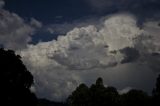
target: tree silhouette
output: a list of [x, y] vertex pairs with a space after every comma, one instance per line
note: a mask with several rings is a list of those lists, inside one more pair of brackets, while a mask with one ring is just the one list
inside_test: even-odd
[[103, 83], [103, 79], [101, 78], [99, 78], [97, 79], [95, 84], [91, 84], [93, 85], [89, 88], [84, 84], [80, 84], [80, 86], [78, 86], [76, 90], [71, 94], [73, 95], [70, 95], [67, 101], [69, 105], [70, 106], [108, 106], [106, 105], [111, 106], [116, 106], [118, 103], [118, 98], [119, 96], [117, 91], [116, 88], [112, 87], [104, 87]]
[[96, 85], [99, 86], [104, 87], [103, 82], [103, 80], [100, 76], [96, 81]]
[[70, 106], [90, 106], [89, 103], [90, 103], [89, 92], [89, 88], [84, 84], [80, 84], [72, 94], [73, 95], [70, 95], [67, 101]]
[[105, 100], [106, 104], [105, 102], [106, 105], [104, 106], [108, 105], [109, 106], [118, 106], [119, 104], [119, 95], [117, 89], [113, 87], [107, 87], [105, 91], [105, 95], [104, 93], [105, 96]]
[[1, 86], [0, 88], [1, 104], [3, 104], [7, 106], [35, 106], [37, 101], [36, 97], [32, 92], [31, 94], [30, 88], [33, 83], [33, 77], [30, 72], [26, 69], [25, 65], [22, 63], [21, 58], [20, 56], [15, 54], [14, 51], [10, 50], [8, 50], [0, 49], [0, 82]]
[[131, 90], [128, 92], [122, 95], [121, 96], [121, 106], [149, 106], [150, 104], [150, 99], [148, 95], [146, 95], [148, 94], [140, 90], [131, 89], [133, 90]]
[[141, 90], [139, 90], [133, 89], [124, 94], [119, 94], [116, 88], [112, 87], [105, 87], [103, 84], [103, 80], [104, 79], [100, 78], [97, 79], [95, 84], [92, 84], [90, 88], [88, 88], [85, 84], [81, 84], [72, 94], [72, 95], [69, 96], [68, 100], [69, 106], [159, 106], [158, 99], [159, 101], [160, 91], [160, 74], [159, 77], [157, 79], [156, 87], [154, 90], [155, 95], [153, 100], [155, 100], [152, 103], [152, 97], [150, 96], [148, 96], [148, 94]]
[[96, 84], [92, 84], [89, 90], [90, 92], [90, 98], [92, 102], [91, 101], [91, 106], [97, 106], [98, 105], [102, 106], [106, 103], [104, 101], [105, 97], [104, 92], [105, 94], [105, 88], [103, 84], [103, 79], [102, 78], [98, 78], [96, 81]]
[[156, 81], [156, 86], [153, 90], [152, 92], [153, 96], [153, 102], [155, 106], [159, 106], [160, 104], [160, 75], [159, 75]]

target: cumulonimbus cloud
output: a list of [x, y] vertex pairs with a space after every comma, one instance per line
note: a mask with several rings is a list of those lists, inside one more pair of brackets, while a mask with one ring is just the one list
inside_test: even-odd
[[[36, 45], [28, 44], [31, 40], [31, 35], [33, 35], [37, 26], [39, 29], [43, 25], [38, 21], [36, 19], [32, 18], [30, 23], [25, 22], [25, 20], [21, 17], [15, 13], [12, 13], [3, 9], [4, 1], [0, 0], [0, 46], [2, 45], [6, 48], [16, 50], [22, 57], [23, 61], [27, 67], [32, 73], [34, 75], [35, 81], [34, 89], [38, 97], [59, 101], [65, 100], [72, 91], [81, 83], [85, 83], [89, 85], [95, 81], [97, 77], [103, 77], [105, 85], [115, 86], [119, 89], [125, 90], [121, 92], [125, 92], [129, 89], [123, 89], [127, 87], [143, 89], [146, 91], [151, 91], [156, 77], [153, 71], [159, 72], [160, 68], [160, 44], [159, 42], [160, 38], [159, 34], [160, 32], [159, 21], [148, 21], [143, 23], [142, 28], [137, 27], [137, 18], [130, 14], [117, 14], [109, 16], [103, 21], [103, 25], [96, 25], [99, 24], [95, 21], [93, 25], [90, 20], [88, 25], [84, 22], [74, 23], [79, 27], [72, 26], [70, 23], [65, 25], [66, 30], [58, 29], [59, 25], [51, 26], [50, 29], [51, 33], [55, 31], [63, 33], [67, 33], [62, 36], [58, 36], [58, 39], [47, 42], [40, 42]], [[117, 4], [113, 2], [118, 0], [86, 0], [95, 3], [91, 5], [100, 11], [106, 8], [112, 8], [113, 4], [114, 5], [118, 5], [114, 7], [122, 8], [126, 8], [126, 3], [132, 4], [133, 1], [136, 7], [138, 0], [130, 0], [127, 3], [126, 0], [122, 0]], [[141, 0], [146, 4], [150, 1], [152, 1], [151, 5], [159, 0]], [[133, 4], [130, 9], [131, 9], [135, 6]]]
[[[156, 52], [158, 55], [159, 51], [159, 45], [155, 38], [157, 36], [148, 29], [151, 25], [144, 24], [143, 28], [139, 28], [135, 17], [129, 14], [117, 14], [109, 17], [105, 20], [103, 25], [100, 29], [93, 25], [89, 25], [85, 27], [75, 28], [67, 33], [65, 36], [58, 36], [57, 40], [46, 42], [40, 42], [36, 45], [28, 45], [28, 48], [20, 52], [23, 60], [26, 65], [35, 77], [35, 86], [36, 92], [39, 97], [44, 97], [55, 100], [59, 101], [63, 100], [82, 82], [89, 84], [91, 79], [101, 76], [103, 76], [107, 85], [112, 80], [113, 85], [122, 86], [122, 84], [124, 88], [128, 86], [135, 88], [143, 88], [150, 89], [153, 79], [152, 71], [149, 70], [147, 64], [150, 64], [149, 59], [150, 58], [146, 59], [142, 56], [146, 55], [150, 56], [152, 54]], [[128, 70], [134, 70], [133, 67], [130, 69], [128, 68], [132, 66], [132, 61], [134, 66], [136, 64], [135, 72], [138, 77], [135, 82], [134, 75], [130, 74], [131, 72]], [[144, 79], [141, 79], [142, 71], [137, 71], [137, 69], [145, 69], [146, 73]], [[148, 45], [146, 49], [141, 49], [150, 43], [155, 46], [155, 49], [149, 47]], [[153, 39], [144, 39], [149, 38], [148, 36], [153, 34]], [[159, 30], [159, 27], [154, 28], [151, 30]], [[138, 66], [139, 62], [143, 64], [143, 66]], [[117, 78], [109, 77], [111, 76], [115, 76], [118, 75]], [[116, 79], [120, 81], [119, 84], [117, 83]], [[118, 70], [111, 72], [109, 70]], [[148, 79], [151, 79], [148, 85]], [[126, 75], [125, 78], [127, 79], [124, 79], [124, 74]], [[125, 69], [121, 68], [125, 66]], [[128, 79], [127, 75], [130, 76]], [[157, 56], [158, 60], [160, 58]], [[116, 67], [118, 64], [118, 68]]]

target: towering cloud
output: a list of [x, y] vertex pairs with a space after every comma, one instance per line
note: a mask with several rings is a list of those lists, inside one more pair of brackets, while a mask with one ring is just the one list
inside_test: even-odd
[[[22, 56], [24, 62], [34, 75], [36, 80], [35, 85], [36, 92], [40, 97], [44, 97], [55, 100], [64, 100], [75, 88], [79, 83], [84, 82], [88, 84], [93, 83], [92, 81], [101, 76], [103, 77], [106, 85], [111, 84], [121, 89], [128, 87], [143, 89], [147, 91], [152, 89], [153, 82], [155, 77], [153, 71], [150, 70], [147, 65], [148, 64], [152, 65], [149, 60], [153, 60], [155, 62], [159, 60], [159, 49], [156, 49], [149, 51], [153, 47], [146, 46], [149, 48], [143, 49], [148, 43], [148, 40], [150, 40], [149, 44], [150, 43], [154, 45], [157, 44], [155, 48], [159, 47], [159, 44], [153, 41], [157, 39], [149, 39], [149, 36], [152, 31], [150, 31], [149, 24], [146, 22], [141, 30], [137, 25], [137, 22], [135, 17], [129, 14], [117, 14], [106, 18], [101, 28], [97, 28], [97, 27], [93, 25], [89, 25], [85, 27], [75, 28], [67, 33], [65, 36], [59, 36], [57, 40], [55, 40], [48, 42], [40, 42], [36, 45], [28, 45], [28, 48], [20, 52]], [[148, 58], [144, 58], [144, 55], [148, 55]], [[155, 29], [153, 28], [152, 30], [157, 30], [157, 26]], [[145, 76], [142, 79], [141, 75]], [[159, 65], [159, 63], [153, 65]], [[118, 77], [112, 77], [116, 75]], [[157, 50], [156, 53], [155, 55], [155, 50]], [[154, 57], [156, 57], [156, 61]], [[143, 71], [136, 71], [141, 70]]]
[[[44, 97], [49, 99], [58, 101], [65, 100], [68, 95], [81, 83], [85, 83], [89, 85], [95, 81], [97, 77], [103, 77], [105, 85], [108, 85], [117, 87], [121, 93], [128, 91], [128, 89], [133, 88], [142, 89], [149, 92], [153, 88], [156, 76], [155, 72], [159, 72], [160, 68], [160, 42], [159, 44], [160, 36], [159, 37], [160, 30], [159, 21], [142, 21], [142, 24], [140, 24], [136, 17], [130, 14], [124, 13], [111, 15], [103, 18], [98, 21], [95, 19], [87, 21], [82, 20], [79, 22], [76, 21], [72, 23], [47, 25], [48, 31], [55, 34], [61, 33], [65, 35], [59, 35], [57, 40], [53, 40], [48, 42], [40, 42], [34, 45], [28, 43], [32, 40], [32, 35], [36, 32], [36, 28], [41, 28], [43, 24], [32, 17], [30, 22], [26, 22], [23, 18], [16, 14], [3, 9], [4, 1], [0, 0], [0, 46], [4, 46], [6, 48], [13, 49], [22, 56], [23, 61], [29, 70], [31, 71], [35, 78], [35, 84], [33, 88], [38, 96], [44, 98]], [[146, 10], [147, 14], [152, 12], [148, 9], [156, 4], [159, 5], [157, 0], [89, 0], [85, 0], [95, 9], [99, 11], [109, 10], [127, 10], [133, 12], [136, 10], [142, 11], [142, 6], [147, 6]], [[144, 11], [143, 15], [146, 13]]]

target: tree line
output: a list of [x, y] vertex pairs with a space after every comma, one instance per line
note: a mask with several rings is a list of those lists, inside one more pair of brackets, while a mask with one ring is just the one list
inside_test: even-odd
[[103, 84], [103, 80], [102, 78], [98, 78], [96, 81], [96, 83], [91, 85], [91, 87], [86, 86], [85, 84], [81, 84], [77, 87], [75, 91], [73, 91], [71, 95], [68, 97], [67, 102], [69, 106], [160, 106], [160, 75], [159, 75], [156, 82], [156, 86], [153, 90], [152, 95], [150, 96], [145, 92], [141, 90], [133, 89], [129, 90], [128, 92], [123, 94], [119, 94], [119, 93], [115, 87], [110, 87], [112, 86], [106, 87]]
[[34, 81], [33, 78], [32, 74], [28, 71], [26, 67], [21, 60], [20, 56], [15, 54], [15, 52], [11, 50], [8, 50], [0, 49], [0, 85], [1, 83], [0, 92], [0, 97], [1, 95], [0, 103], [5, 105], [6, 106], [42, 106], [42, 104], [50, 106], [80, 106], [160, 106], [160, 74], [158, 77], [156, 83], [155, 88], [153, 88], [152, 94], [151, 96], [149, 95], [145, 92], [141, 90], [132, 89], [126, 93], [120, 95], [115, 87], [105, 87], [103, 84], [103, 80], [104, 79], [100, 78], [97, 79], [95, 84], [93, 84], [89, 87], [84, 84], [80, 84], [72, 94], [67, 98], [66, 103], [67, 104], [61, 103], [57, 103], [53, 102], [47, 103], [49, 102], [45, 100], [41, 100], [39, 103], [36, 96], [30, 89]]
[[8, 50], [0, 49], [0, 83], [1, 85], [0, 90], [0, 94], [1, 98], [0, 101], [1, 105], [3, 104], [6, 106], [35, 106], [37, 102], [37, 98], [36, 98], [35, 94], [30, 91], [30, 88], [33, 83], [33, 77], [32, 75], [27, 69], [21, 60], [21, 58], [18, 54], [17, 56], [14, 51], [10, 50]]

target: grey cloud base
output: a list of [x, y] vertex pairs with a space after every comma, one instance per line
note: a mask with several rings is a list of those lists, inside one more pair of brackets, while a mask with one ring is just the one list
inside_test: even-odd
[[102, 27], [98, 28], [93, 25], [89, 25], [85, 27], [75, 28], [67, 33], [65, 36], [59, 36], [57, 40], [55, 40], [48, 42], [41, 42], [36, 45], [28, 45], [28, 48], [21, 51], [20, 52], [24, 62], [35, 77], [36, 80], [35, 85], [35, 91], [39, 97], [44, 97], [49, 99], [58, 101], [65, 100], [68, 95], [81, 83], [87, 83], [89, 86], [98, 77], [103, 77], [104, 81], [106, 85], [114, 86], [120, 89], [133, 88], [143, 89], [148, 92], [153, 88], [155, 79], [157, 74], [154, 71], [158, 70], [160, 65], [159, 58], [160, 49], [160, 45], [158, 41], [159, 37], [155, 32], [159, 32], [158, 22], [148, 22], [144, 23], [143, 28], [138, 28], [136, 18], [130, 14], [116, 14], [106, 18]]

